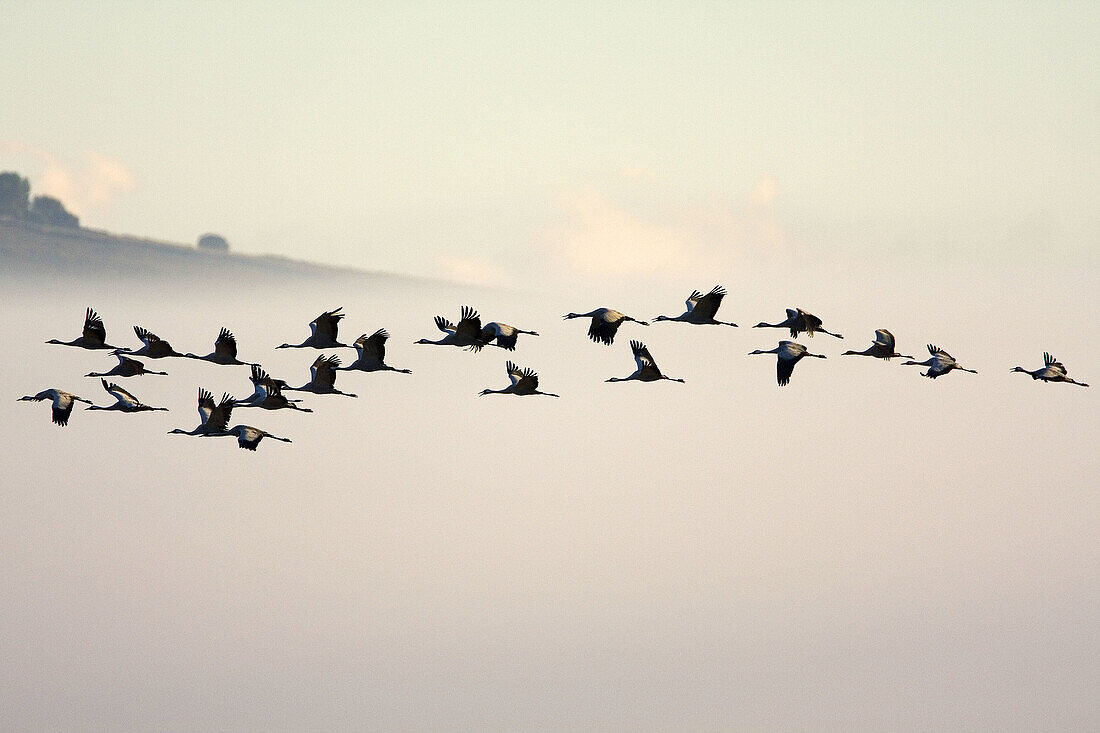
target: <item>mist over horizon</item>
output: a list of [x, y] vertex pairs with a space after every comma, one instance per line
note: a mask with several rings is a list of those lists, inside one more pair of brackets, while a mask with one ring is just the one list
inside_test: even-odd
[[[206, 292], [204, 280], [61, 278], [44, 301], [39, 283], [6, 277], [3, 317], [13, 340], [4, 359], [0, 440], [20, 450], [4, 484], [2, 576], [13, 600], [1, 613], [5, 728], [314, 729], [318, 728], [900, 730], [958, 727], [974, 730], [1087, 729], [1100, 719], [1091, 691], [1097, 684], [1097, 437], [1094, 390], [1037, 382], [1008, 370], [1017, 363], [1034, 369], [1050, 349], [1083, 381], [1095, 381], [1095, 324], [1065, 323], [1061, 315], [1097, 305], [1090, 271], [1033, 275], [857, 272], [789, 272], [783, 280], [721, 278], [729, 293], [719, 313], [742, 328], [625, 324], [610, 348], [588, 341], [586, 321], [562, 321], [562, 313], [608, 305], [641, 318], [682, 313], [682, 287], [544, 295], [370, 276], [329, 281], [287, 276]], [[178, 359], [146, 360], [169, 375], [118, 380], [144, 401], [172, 411], [131, 415], [76, 411], [65, 429], [49, 424], [49, 406], [13, 400], [53, 385], [106, 405], [98, 380], [77, 376], [113, 364], [110, 354], [42, 344], [78, 335], [87, 305], [103, 315], [111, 344], [135, 346], [131, 325], [148, 326], [180, 350], [206, 353], [223, 324], [236, 333], [242, 359], [259, 361], [275, 376], [300, 385], [316, 354], [354, 351], [273, 350], [308, 335], [308, 320], [339, 304], [343, 341], [385, 326], [388, 362], [414, 374], [340, 372], [336, 385], [360, 398], [302, 395], [315, 414], [236, 408], [233, 418], [294, 439], [289, 446], [265, 440], [251, 455], [230, 439], [165, 435], [197, 424], [196, 388], [247, 395], [249, 370]], [[747, 328], [796, 304], [809, 308], [847, 338], [797, 339], [830, 357], [799, 364], [789, 387], [776, 387], [774, 357], [746, 356], [787, 336], [779, 330]], [[437, 313], [454, 320], [461, 304], [542, 335], [522, 338], [513, 354], [411, 344], [440, 334], [430, 320]], [[923, 359], [923, 343], [936, 342], [979, 373], [925, 379], [917, 368], [838, 354], [868, 345], [877, 326], [893, 330], [901, 351]], [[534, 368], [554, 398], [477, 397], [480, 389], [506, 385], [505, 360]], [[631, 338], [644, 340], [665, 372], [688, 383], [605, 384], [632, 371]], [[1039, 307], [1026, 298], [1035, 286], [1045, 295]]]

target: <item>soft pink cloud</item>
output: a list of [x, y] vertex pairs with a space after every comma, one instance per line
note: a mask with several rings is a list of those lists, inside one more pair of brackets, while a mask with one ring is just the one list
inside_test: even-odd
[[793, 255], [789, 236], [776, 211], [780, 185], [772, 175], [762, 175], [744, 197], [683, 202], [670, 187], [662, 188], [651, 174], [628, 174], [625, 169], [622, 176], [603, 190], [587, 187], [560, 196], [559, 221], [537, 233], [536, 248], [550, 260], [550, 265], [565, 274], [601, 278], [669, 277], [754, 264], [780, 264]]
[[505, 273], [502, 268], [494, 264], [478, 258], [450, 256], [442, 256], [436, 259], [436, 268], [439, 275], [443, 279], [484, 286], [498, 286], [506, 284], [507, 280]]
[[110, 204], [121, 194], [134, 189], [136, 184], [134, 175], [123, 163], [108, 156], [91, 151], [84, 152], [77, 161], [66, 161], [51, 152], [20, 143], [2, 142], [0, 150], [5, 159], [4, 169], [12, 168], [31, 181], [32, 195], [47, 195], [58, 199], [72, 212], [84, 216]]

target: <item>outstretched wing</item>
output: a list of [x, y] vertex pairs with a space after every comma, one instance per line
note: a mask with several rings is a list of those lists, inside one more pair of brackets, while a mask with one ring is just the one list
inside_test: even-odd
[[468, 306], [463, 306], [462, 311], [462, 317], [456, 328], [456, 335], [465, 338], [472, 340], [476, 340], [480, 337], [481, 331], [481, 324], [480, 317], [476, 310]]
[[99, 315], [90, 306], [86, 311], [86, 316], [83, 328], [83, 339], [87, 342], [93, 342], [100, 345], [105, 344], [106, 332], [105, 327], [103, 322]]
[[816, 316], [805, 311], [800, 308], [796, 310], [803, 322], [803, 328], [809, 337], [812, 337], [816, 331], [820, 329], [822, 325], [822, 320]]
[[777, 359], [777, 381], [779, 386], [784, 386], [788, 384], [798, 359], [785, 359], [780, 356]]
[[134, 328], [135, 333], [139, 339], [147, 346], [152, 346], [152, 344], [161, 340], [157, 335], [141, 326], [135, 325]]
[[[359, 353], [359, 360], [374, 361], [381, 364], [383, 362], [385, 354], [385, 343], [389, 336], [388, 332], [382, 327], [369, 336], [364, 334], [354, 343]], [[439, 317], [437, 317], [437, 327], [438, 323]]]
[[700, 290], [695, 289], [685, 302], [687, 313], [695, 312], [694, 311], [703, 295]]
[[198, 395], [198, 408], [201, 424], [207, 424], [216, 407], [212, 394], [207, 389], [199, 388]]
[[225, 431], [228, 425], [233, 408], [234, 398], [226, 392], [217, 405], [212, 408], [206, 423], [207, 428], [212, 431]]
[[310, 324], [313, 334], [322, 340], [336, 341], [339, 321], [345, 317], [341, 311], [343, 307], [341, 307], [325, 312], [320, 315]]
[[441, 316], [436, 316], [434, 319], [436, 325], [439, 330], [447, 334], [451, 334], [455, 333], [456, 329], [455, 325], [445, 318]]
[[875, 344], [880, 346], [892, 354], [895, 348], [895, 340], [892, 334], [887, 329], [876, 329], [875, 334]]
[[723, 299], [727, 293], [720, 285], [715, 287], [705, 295], [701, 295], [697, 290], [693, 294], [693, 298], [688, 301], [690, 303], [694, 300], [695, 304], [690, 310], [698, 317], [704, 319], [713, 319]]
[[531, 368], [526, 368], [519, 372], [519, 377], [515, 391], [519, 394], [533, 393], [538, 388], [539, 382], [538, 375]]
[[237, 354], [237, 345], [235, 337], [227, 328], [222, 327], [214, 346], [217, 355], [236, 360]]
[[645, 344], [633, 339], [630, 343], [636, 363], [638, 371], [647, 368], [657, 368], [653, 358]]
[[611, 345], [619, 327], [625, 316], [620, 312], [608, 309], [602, 309], [593, 316], [588, 334], [592, 340], [607, 345]]
[[116, 383], [109, 383], [104, 379], [100, 379], [104, 389], [115, 398], [118, 403], [130, 406], [136, 406], [142, 404], [139, 400], [126, 390]]
[[329, 388], [334, 388], [336, 374], [335, 369], [340, 366], [340, 360], [338, 356], [334, 355], [328, 356], [322, 355], [316, 359], [311, 368], [311, 382], [318, 386], [323, 386]]
[[57, 399], [55, 399], [51, 410], [52, 421], [60, 426], [66, 426], [73, 409], [75, 402], [72, 395], [59, 391]]
[[523, 370], [512, 361], [508, 361], [506, 364], [506, 369], [512, 385], [516, 385], [523, 376]]

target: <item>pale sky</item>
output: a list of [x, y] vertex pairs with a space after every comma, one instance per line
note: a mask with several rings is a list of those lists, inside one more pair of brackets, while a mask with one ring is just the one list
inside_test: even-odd
[[1010, 251], [1010, 260], [1095, 258], [1100, 230], [1095, 202], [1100, 192], [1100, 10], [1095, 3], [1006, 3], [682, 4], [502, 3], [440, 4], [96, 3], [18, 2], [5, 8], [0, 79], [9, 102], [0, 115], [0, 166], [30, 176], [34, 192], [60, 196], [89, 226], [189, 243], [206, 230], [225, 234], [236, 248], [359, 267], [525, 285], [550, 272], [566, 277], [721, 270], [755, 258], [829, 252], [924, 258]]

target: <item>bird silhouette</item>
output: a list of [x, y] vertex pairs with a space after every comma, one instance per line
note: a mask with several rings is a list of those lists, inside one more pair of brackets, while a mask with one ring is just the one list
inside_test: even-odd
[[1043, 353], [1044, 367], [1034, 370], [1028, 370], [1019, 366], [1014, 367], [1010, 372], [1020, 372], [1028, 374], [1035, 380], [1041, 380], [1045, 382], [1060, 382], [1078, 385], [1087, 388], [1088, 384], [1076, 381], [1068, 376], [1068, 372], [1064, 365], [1048, 352]]
[[780, 386], [786, 386], [789, 382], [795, 366], [800, 360], [806, 357], [820, 358], [825, 359], [825, 355], [809, 353], [805, 346], [789, 340], [784, 340], [779, 342], [776, 348], [771, 350], [755, 350], [748, 355], [767, 354], [777, 354], [777, 381]]
[[886, 329], [875, 329], [875, 339], [871, 346], [863, 351], [858, 351], [850, 350], [846, 351], [841, 355], [860, 355], [873, 357], [888, 360], [894, 357], [913, 359], [911, 355], [905, 355], [895, 352], [895, 340], [893, 335]]
[[334, 355], [330, 356], [322, 355], [317, 357], [311, 366], [311, 380], [301, 387], [296, 388], [286, 387], [282, 391], [297, 391], [310, 392], [316, 394], [333, 394], [354, 397], [358, 395], [341, 391], [335, 388], [336, 371], [341, 363], [339, 357]]
[[673, 317], [662, 315], [655, 317], [654, 322], [667, 321], [675, 321], [701, 325], [721, 325], [737, 327], [735, 323], [715, 320], [715, 316], [727, 292], [722, 286], [718, 285], [705, 295], [695, 289], [686, 301], [686, 311], [679, 316]]
[[135, 351], [131, 350], [126, 353], [132, 356], [142, 356], [148, 358], [184, 357], [185, 355], [175, 351], [170, 343], [145, 328], [134, 325], [135, 335], [144, 343], [141, 348]]
[[215, 403], [212, 393], [205, 389], [199, 387], [198, 394], [198, 410], [200, 417], [200, 424], [189, 432], [179, 428], [171, 430], [168, 434], [180, 434], [194, 436], [200, 436], [226, 430], [234, 405], [234, 398], [226, 392], [219, 402]]
[[482, 327], [480, 338], [487, 345], [494, 342], [496, 346], [510, 351], [514, 351], [519, 334], [526, 334], [534, 336], [540, 336], [537, 332], [517, 328], [507, 324], [496, 322], [491, 322]]
[[118, 364], [105, 373], [96, 373], [94, 372], [86, 374], [87, 377], [106, 377], [111, 376], [124, 377], [141, 376], [146, 374], [161, 375], [167, 375], [167, 373], [147, 369], [143, 363], [135, 359], [129, 358], [124, 350], [116, 349], [113, 353], [118, 360]]
[[934, 345], [928, 343], [927, 348], [932, 357], [924, 362], [911, 361], [903, 362], [903, 365], [929, 366], [928, 370], [921, 375], [934, 379], [944, 375], [955, 369], [977, 374], [977, 371], [963, 367], [957, 363], [955, 359], [945, 351]]
[[255, 389], [253, 395], [246, 399], [235, 402], [235, 407], [257, 407], [268, 410], [287, 409], [292, 409], [304, 412], [312, 412], [312, 409], [298, 406], [298, 400], [291, 400], [282, 394], [282, 390], [289, 387], [285, 381], [273, 378], [258, 365], [253, 365], [251, 369], [251, 380]]
[[276, 347], [280, 349], [287, 348], [307, 348], [326, 349], [349, 346], [338, 341], [338, 323], [346, 316], [342, 312], [342, 306], [330, 311], [326, 311], [310, 322], [311, 335], [306, 340], [299, 344], [284, 343]]
[[391, 371], [408, 374], [412, 374], [411, 370], [392, 367], [384, 363], [385, 355], [385, 343], [390, 337], [388, 333], [383, 327], [370, 335], [363, 334], [353, 343], [358, 355], [356, 360], [347, 366], [336, 367], [341, 370], [352, 370], [368, 372], [381, 371]]
[[237, 341], [234, 335], [228, 328], [222, 327], [214, 345], [214, 351], [204, 356], [188, 353], [184, 356], [194, 359], [202, 360], [221, 365], [253, 365], [249, 362], [243, 362], [238, 359]]
[[490, 394], [511, 394], [523, 396], [532, 395], [541, 395], [555, 397], [560, 397], [556, 394], [538, 391], [539, 381], [538, 374], [529, 368], [521, 368], [509, 360], [505, 365], [511, 384], [500, 390], [485, 389], [478, 393], [482, 396]]
[[291, 439], [274, 435], [261, 429], [248, 425], [240, 424], [224, 430], [205, 433], [202, 437], [236, 437], [240, 448], [256, 452], [259, 442], [265, 437], [291, 444]]
[[103, 407], [93, 404], [89, 406], [86, 410], [105, 410], [118, 411], [130, 413], [146, 411], [168, 411], [167, 407], [154, 407], [143, 403], [127, 390], [114, 383], [108, 383], [105, 379], [101, 379], [102, 387], [117, 400], [109, 406]]
[[663, 380], [668, 380], [683, 383], [683, 379], [670, 377], [662, 373], [645, 344], [633, 339], [630, 343], [636, 364], [636, 370], [630, 375], [624, 378], [612, 377], [604, 381], [611, 382], [621, 382], [634, 380], [648, 382]]
[[115, 350], [117, 347], [105, 343], [106, 335], [106, 330], [102, 319], [92, 308], [88, 306], [81, 336], [69, 342], [64, 342], [53, 338], [45, 343], [52, 344], [71, 346], [94, 350], [105, 349]]
[[481, 338], [481, 326], [480, 317], [476, 310], [468, 306], [463, 306], [461, 313], [462, 317], [456, 326], [442, 316], [435, 316], [436, 327], [446, 335], [438, 341], [421, 339], [413, 343], [420, 344], [457, 346], [476, 352], [481, 350], [486, 344]]
[[66, 426], [76, 401], [92, 404], [90, 400], [85, 399], [68, 392], [54, 388], [50, 388], [33, 395], [23, 396], [16, 401], [35, 401], [52, 400], [52, 421], [59, 426]]
[[789, 329], [792, 338], [796, 338], [799, 333], [804, 332], [810, 337], [819, 332], [839, 338], [844, 338], [839, 334], [833, 333], [823, 328], [821, 319], [799, 308], [793, 309], [786, 309], [787, 319], [779, 323], [773, 324], [762, 322], [756, 324], [753, 328], [768, 327]]
[[625, 322], [634, 322], [647, 327], [649, 322], [639, 320], [615, 310], [604, 308], [599, 308], [587, 313], [567, 313], [562, 319], [591, 318], [590, 327], [588, 333], [589, 338], [595, 342], [611, 345], [620, 326]]

